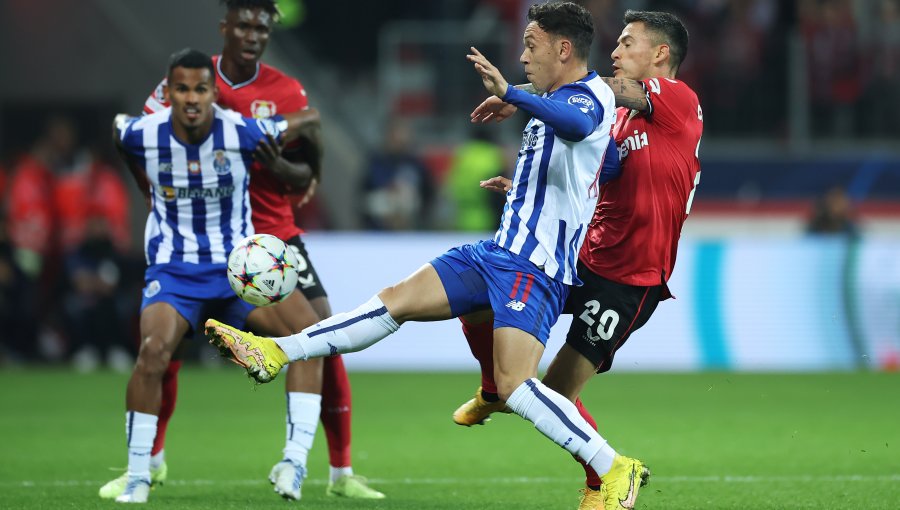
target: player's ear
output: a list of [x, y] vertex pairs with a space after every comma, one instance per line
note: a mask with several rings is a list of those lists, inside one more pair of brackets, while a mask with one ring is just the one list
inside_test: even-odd
[[653, 64], [659, 64], [665, 62], [669, 60], [670, 52], [670, 47], [666, 44], [662, 44], [657, 47], [656, 51], [652, 60]]
[[213, 102], [217, 102], [218, 100], [219, 95], [219, 91], [218, 87], [216, 83], [213, 83], [212, 95], [213, 97]]
[[224, 37], [226, 34], [226, 30], [227, 22], [224, 18], [219, 21], [219, 28], [220, 34]]
[[570, 40], [564, 38], [560, 38], [558, 42], [558, 52], [560, 60], [564, 62], [568, 61], [573, 55], [573, 48], [572, 44]]
[[166, 80], [166, 83], [162, 85], [162, 89], [164, 100], [167, 104], [171, 104], [170, 96], [169, 95], [169, 87]]

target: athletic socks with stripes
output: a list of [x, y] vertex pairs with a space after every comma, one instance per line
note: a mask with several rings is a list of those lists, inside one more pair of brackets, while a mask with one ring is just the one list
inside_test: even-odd
[[274, 340], [285, 353], [291, 361], [304, 360], [315, 357], [323, 357], [362, 350], [374, 344], [397, 330], [399, 326], [389, 314], [381, 299], [377, 295], [351, 312], [337, 314], [310, 327], [297, 334], [286, 337], [274, 338]]
[[150, 466], [151, 450], [157, 429], [157, 416], [134, 411], [126, 411], [126, 433], [128, 449], [128, 477], [133, 478], [139, 478], [150, 481]]
[[287, 413], [286, 418], [287, 426], [285, 447], [283, 451], [285, 458], [298, 465], [306, 466], [308, 454], [312, 447], [320, 415], [322, 396], [318, 394], [299, 392], [287, 392]]
[[532, 422], [539, 431], [572, 454], [584, 460], [598, 473], [605, 474], [611, 469], [616, 452], [608, 444], [580, 415], [575, 405], [570, 401], [546, 386], [536, 379], [532, 378], [522, 383], [507, 400], [507, 404], [515, 413]]

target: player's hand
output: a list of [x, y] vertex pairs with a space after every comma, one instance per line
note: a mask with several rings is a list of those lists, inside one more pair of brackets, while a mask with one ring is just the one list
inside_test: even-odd
[[310, 180], [310, 184], [301, 198], [297, 203], [296, 206], [298, 209], [309, 203], [311, 199], [315, 196], [318, 180], [314, 177]]
[[281, 156], [282, 152], [282, 148], [280, 144], [271, 134], [267, 134], [266, 137], [260, 140], [254, 152], [254, 159], [261, 163], [267, 168], [274, 170], [274, 168]]
[[503, 97], [507, 91], [508, 83], [504, 78], [497, 68], [492, 65], [475, 47], [469, 47], [472, 53], [467, 55], [467, 59], [474, 64], [475, 70], [478, 72], [487, 91], [496, 96]]
[[471, 123], [485, 123], [491, 121], [500, 122], [512, 116], [517, 111], [517, 107], [509, 103], [503, 102], [498, 96], [494, 95], [489, 97], [474, 109], [470, 115]]
[[500, 193], [505, 193], [510, 191], [512, 187], [512, 183], [511, 179], [501, 176], [497, 176], [480, 182], [480, 186], [481, 188]]

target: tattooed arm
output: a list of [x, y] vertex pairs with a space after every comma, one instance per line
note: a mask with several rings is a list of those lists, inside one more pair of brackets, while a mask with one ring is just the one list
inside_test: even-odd
[[620, 78], [602, 77], [601, 79], [611, 88], [614, 94], [616, 106], [625, 107], [633, 110], [642, 111], [647, 111], [649, 108], [646, 92], [641, 82], [624, 78]]

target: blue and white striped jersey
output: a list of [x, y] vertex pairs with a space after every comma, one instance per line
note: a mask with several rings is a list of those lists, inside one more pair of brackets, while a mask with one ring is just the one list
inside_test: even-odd
[[145, 171], [151, 186], [151, 209], [145, 229], [145, 255], [148, 266], [177, 262], [197, 264], [225, 264], [232, 248], [237, 241], [254, 233], [248, 192], [249, 170], [257, 144], [267, 133], [279, 137], [286, 126], [279, 118], [251, 119], [214, 105], [214, 120], [210, 134], [201, 144], [188, 144], [176, 138], [172, 130], [171, 108], [138, 118], [123, 118], [116, 123], [122, 145], [131, 160]]
[[[583, 241], [598, 198], [601, 168], [611, 164], [603, 158], [619, 159], [610, 133], [616, 117], [613, 91], [592, 71], [583, 80], [565, 85], [549, 94], [529, 99], [520, 91], [508, 92], [504, 99], [534, 115], [525, 127], [514, 174], [499, 228], [493, 239], [498, 245], [529, 260], [554, 279], [567, 284], [580, 284], [575, 268]], [[572, 135], [570, 124], [580, 124], [579, 135]], [[585, 119], [590, 122], [585, 130]], [[543, 100], [543, 105], [534, 103]]]

